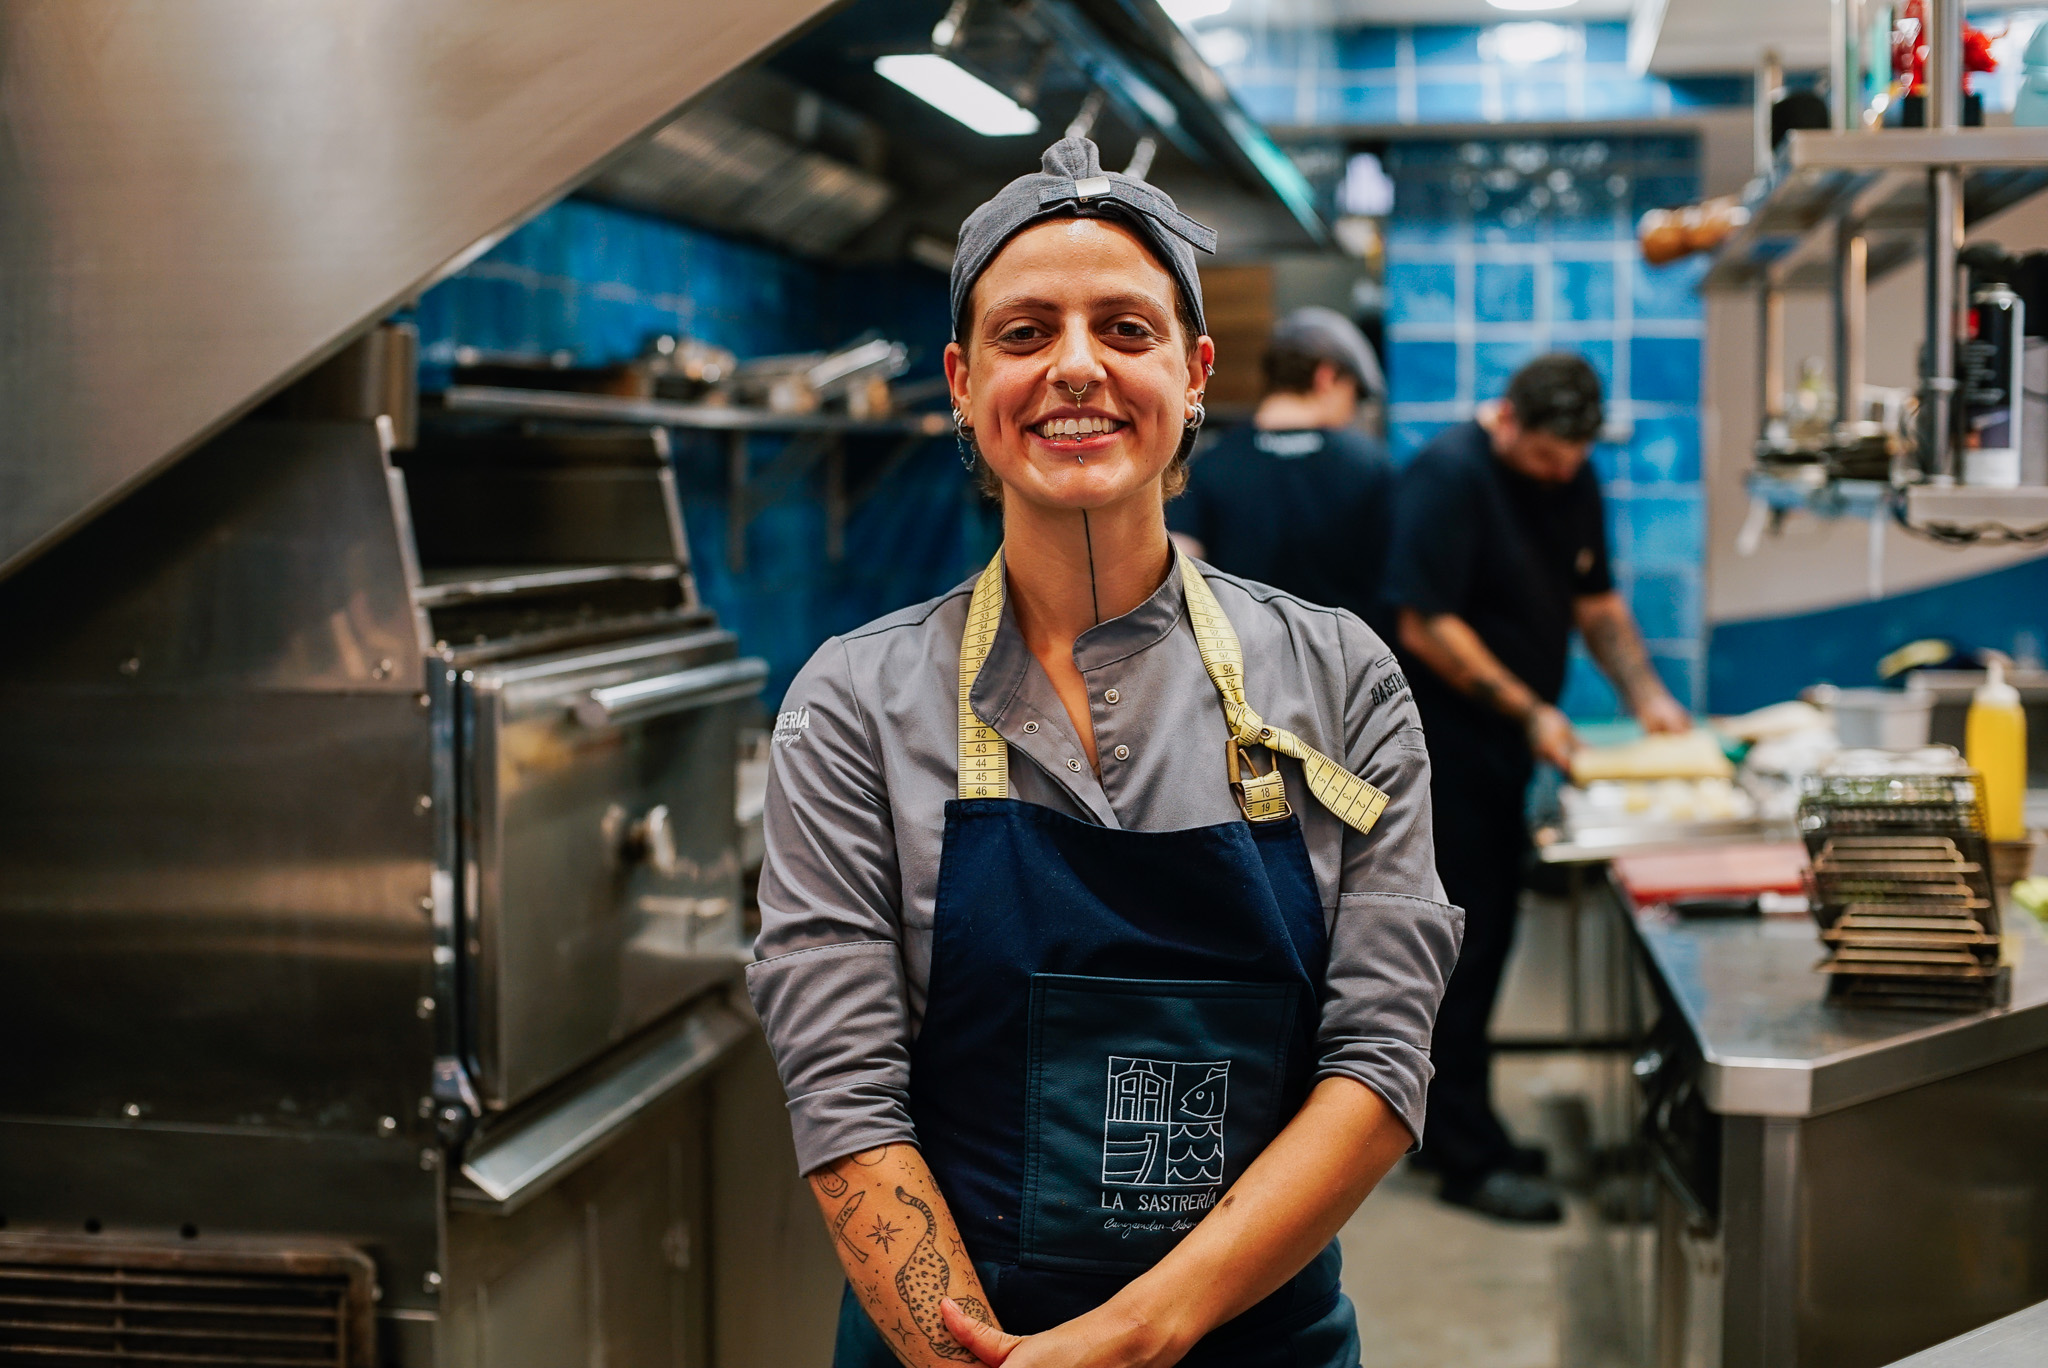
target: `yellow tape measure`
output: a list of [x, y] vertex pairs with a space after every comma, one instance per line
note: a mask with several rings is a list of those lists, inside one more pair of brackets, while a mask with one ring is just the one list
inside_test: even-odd
[[958, 714], [959, 732], [958, 793], [960, 798], [1008, 798], [1007, 746], [998, 733], [975, 714], [969, 701], [973, 684], [991, 648], [1001, 621], [1004, 588], [1002, 558], [1000, 551], [980, 576], [972, 595], [960, 653]]
[[[1267, 725], [1244, 699], [1242, 643], [1193, 560], [1176, 552], [1191, 624], [1204, 666], [1219, 693], [1231, 735], [1228, 758], [1231, 781], [1248, 821], [1282, 820], [1291, 813], [1278, 765], [1259, 775], [1241, 753], [1243, 747], [1256, 746], [1300, 760], [1310, 790], [1333, 815], [1360, 832], [1369, 832], [1389, 798], [1287, 730]], [[962, 798], [1008, 798], [1007, 744], [971, 710], [970, 694], [1000, 625], [1004, 590], [1001, 552], [981, 574], [972, 595], [960, 653], [958, 794]]]

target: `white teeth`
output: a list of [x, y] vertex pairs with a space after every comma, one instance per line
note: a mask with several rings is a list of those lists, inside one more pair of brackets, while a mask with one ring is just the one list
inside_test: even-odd
[[1111, 432], [1115, 427], [1114, 420], [1102, 417], [1084, 417], [1046, 420], [1040, 427], [1040, 433], [1049, 438], [1075, 438]]

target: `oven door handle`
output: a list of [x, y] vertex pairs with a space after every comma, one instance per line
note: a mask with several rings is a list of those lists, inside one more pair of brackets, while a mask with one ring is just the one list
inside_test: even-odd
[[695, 667], [622, 684], [591, 689], [571, 705], [576, 720], [588, 727], [612, 726], [757, 695], [768, 674], [768, 662], [754, 656]]

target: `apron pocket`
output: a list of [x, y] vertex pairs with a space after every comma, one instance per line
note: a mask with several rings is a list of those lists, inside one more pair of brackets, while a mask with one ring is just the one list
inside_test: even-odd
[[1027, 1266], [1133, 1274], [1152, 1266], [1196, 1225], [1292, 1115], [1283, 1103], [1301, 989], [1295, 984], [1121, 979], [1040, 973], [1032, 976], [1027, 1064], [1026, 1148], [1020, 1223], [1020, 1263]]

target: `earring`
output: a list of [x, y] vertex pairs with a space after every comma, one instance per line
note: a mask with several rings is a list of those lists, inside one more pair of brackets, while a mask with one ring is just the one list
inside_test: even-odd
[[1190, 432], [1198, 431], [1206, 420], [1206, 409], [1198, 397], [1191, 405], [1192, 411], [1185, 421], [1184, 425], [1186, 430]]
[[956, 407], [952, 412], [956, 440], [962, 465], [970, 473], [975, 470], [978, 453], [974, 443], [973, 429], [966, 424], [965, 415]]

